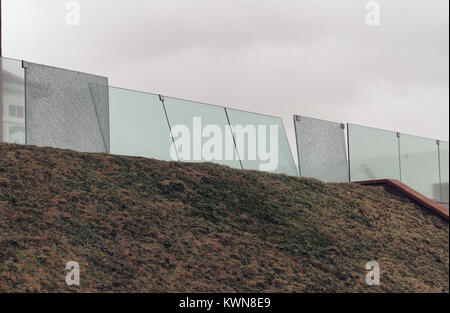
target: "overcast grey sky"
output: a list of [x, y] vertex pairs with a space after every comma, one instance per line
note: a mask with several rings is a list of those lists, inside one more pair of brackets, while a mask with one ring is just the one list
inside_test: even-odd
[[365, 21], [367, 12], [365, 0], [116, 0], [80, 0], [80, 26], [67, 26], [66, 21], [66, 0], [3, 0], [4, 56], [108, 76], [111, 85], [134, 89], [275, 115], [282, 117], [293, 149], [295, 149], [292, 113], [340, 122], [348, 122], [445, 140], [449, 138], [449, 0], [380, 0], [380, 26], [368, 26]]

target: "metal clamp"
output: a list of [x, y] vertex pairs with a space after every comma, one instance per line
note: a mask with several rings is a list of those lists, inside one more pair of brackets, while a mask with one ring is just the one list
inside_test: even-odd
[[159, 97], [160, 101], [164, 102], [165, 100], [165, 96], [160, 94]]
[[23, 69], [27, 69], [29, 64], [27, 61], [23, 60], [22, 61], [22, 67]]

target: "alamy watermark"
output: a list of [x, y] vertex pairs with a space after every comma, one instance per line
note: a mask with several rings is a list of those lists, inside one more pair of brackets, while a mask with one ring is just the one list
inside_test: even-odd
[[67, 25], [70, 26], [79, 26], [80, 24], [80, 3], [77, 1], [68, 1], [70, 2], [66, 2], [65, 8], [66, 12], [65, 19]]
[[368, 26], [379, 26], [380, 24], [380, 5], [378, 1], [368, 1], [366, 4], [365, 8], [367, 12], [366, 14], [365, 21]]
[[66, 284], [69, 286], [79, 286], [80, 284], [80, 268], [79, 263], [74, 261], [69, 261], [66, 265], [65, 269], [70, 271], [66, 276]]
[[380, 267], [377, 261], [371, 261], [366, 264], [365, 269], [369, 271], [366, 276], [366, 284], [370, 286], [379, 286], [380, 284]]
[[[380, 26], [380, 2], [371, 0], [373, 1], [367, 1], [365, 7], [366, 11], [365, 21], [368, 26]], [[66, 24], [70, 26], [80, 26], [80, 5], [79, 1], [67, 1], [65, 5], [66, 14], [65, 17]]]
[[192, 127], [181, 124], [174, 125], [171, 130], [174, 141], [170, 148], [170, 155], [173, 160], [190, 161], [229, 161], [238, 160], [259, 161], [259, 170], [264, 171], [272, 171], [277, 169], [279, 161], [278, 153], [279, 141], [279, 125], [233, 125], [235, 126], [226, 125], [222, 126], [210, 124], [203, 126], [201, 117], [193, 117]]

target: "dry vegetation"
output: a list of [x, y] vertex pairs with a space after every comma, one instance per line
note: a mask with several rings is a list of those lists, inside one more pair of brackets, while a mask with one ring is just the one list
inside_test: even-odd
[[[79, 153], [67, 150], [0, 144], [0, 292], [333, 292], [449, 292], [449, 227], [446, 221], [404, 198], [381, 187], [364, 187], [351, 184], [325, 184], [320, 181], [232, 169], [211, 164], [190, 164], [162, 162], [150, 159]], [[72, 260], [79, 262], [81, 267], [81, 287], [65, 286], [65, 263]], [[368, 287], [365, 283], [365, 264], [372, 260], [378, 261], [381, 268], [381, 287]]]

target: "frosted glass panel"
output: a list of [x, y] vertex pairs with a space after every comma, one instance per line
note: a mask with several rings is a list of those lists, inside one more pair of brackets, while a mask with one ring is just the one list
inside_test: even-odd
[[0, 67], [1, 71], [0, 84], [0, 142], [14, 143], [21, 144], [25, 144], [25, 100], [24, 77], [24, 72], [21, 61], [5, 58], [0, 58]]
[[400, 148], [401, 164], [402, 182], [419, 192], [428, 197], [435, 200], [440, 200], [440, 187], [439, 166], [438, 147], [436, 140], [401, 134], [400, 139]]
[[180, 160], [186, 162], [211, 162], [236, 168], [242, 169], [237, 155], [232, 136], [224, 108], [220, 107], [196, 102], [166, 97], [164, 102], [177, 149], [177, 153]]
[[395, 179], [400, 180], [399, 147], [397, 133], [378, 129], [348, 124], [348, 135], [349, 155], [350, 177], [351, 181], [359, 181], [379, 179]]
[[109, 141], [108, 84], [107, 78], [78, 72], [30, 63], [25, 71], [26, 79], [26, 134], [27, 144], [69, 149], [84, 152], [109, 152]]
[[[172, 141], [169, 128], [162, 103], [157, 95], [115, 88], [109, 88], [110, 108], [111, 142], [111, 153], [121, 155], [138, 156], [158, 159], [163, 160], [172, 160], [170, 156], [170, 148]], [[173, 160], [177, 161], [177, 157]]]
[[[244, 169], [265, 171], [275, 173], [280, 173], [293, 176], [297, 176], [297, 171], [286, 135], [284, 127], [280, 118], [237, 110], [227, 108], [226, 110], [233, 130], [237, 148]], [[273, 130], [273, 135], [270, 134]]]
[[109, 115], [110, 117], [109, 108], [109, 86], [103, 82], [100, 83], [96, 82], [89, 82], [89, 90], [91, 94], [97, 118], [101, 133], [107, 152], [111, 151], [110, 150], [110, 134]]
[[441, 188], [441, 202], [449, 203], [449, 142], [447, 142], [441, 141], [440, 144], [439, 148], [440, 162], [440, 168]]
[[295, 127], [297, 143], [297, 150], [299, 161], [299, 168], [300, 176], [315, 178], [325, 182], [348, 182], [349, 178], [347, 160], [347, 156], [344, 130], [340, 123], [331, 122], [317, 119], [298, 116], [294, 116]]

